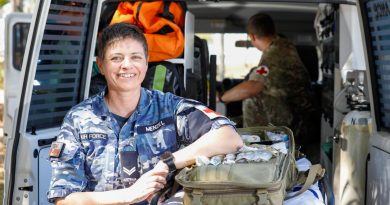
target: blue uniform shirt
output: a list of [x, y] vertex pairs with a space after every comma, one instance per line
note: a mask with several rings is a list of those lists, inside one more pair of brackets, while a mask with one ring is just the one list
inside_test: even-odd
[[[157, 91], [152, 91], [142, 88], [140, 100], [136, 110], [129, 118], [122, 128], [120, 127], [104, 102], [105, 91], [82, 102], [71, 109], [65, 117], [56, 142], [63, 145], [60, 156], [51, 158], [52, 172], [51, 184], [47, 195], [49, 202], [53, 202], [56, 197], [64, 197], [73, 192], [88, 191], [103, 191], [124, 188], [123, 176], [121, 153], [136, 153], [135, 157], [137, 162], [136, 170], [141, 174], [153, 168], [159, 160], [159, 156], [166, 151], [174, 152], [180, 148], [189, 144], [210, 130], [226, 125], [234, 126], [232, 122], [226, 118], [218, 114], [196, 101], [187, 99], [168, 93], [164, 93]], [[123, 169], [129, 174], [129, 170]]]

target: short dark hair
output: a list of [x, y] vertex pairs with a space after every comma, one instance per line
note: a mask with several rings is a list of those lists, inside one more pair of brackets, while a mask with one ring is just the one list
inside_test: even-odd
[[247, 25], [247, 30], [248, 34], [253, 34], [259, 37], [266, 37], [273, 36], [277, 33], [276, 32], [275, 26], [273, 20], [268, 14], [264, 13], [258, 13], [250, 17], [250, 18]]
[[116, 41], [121, 40], [126, 38], [130, 38], [135, 40], [141, 43], [143, 47], [145, 55], [146, 60], [148, 56], [148, 48], [146, 39], [143, 33], [137, 26], [127, 23], [116, 23], [104, 28], [98, 39], [98, 47], [97, 51], [98, 57], [102, 59], [104, 58], [105, 51], [106, 47]]

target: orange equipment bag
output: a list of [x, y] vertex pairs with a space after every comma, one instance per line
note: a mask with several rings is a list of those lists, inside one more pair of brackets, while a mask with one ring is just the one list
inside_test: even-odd
[[183, 54], [184, 46], [184, 36], [183, 32], [186, 8], [184, 1], [166, 1], [161, 0], [157, 1], [146, 1], [120, 2], [114, 14], [110, 24], [125, 22], [136, 25], [143, 30], [148, 44], [149, 56], [149, 62], [156, 62], [179, 57]]

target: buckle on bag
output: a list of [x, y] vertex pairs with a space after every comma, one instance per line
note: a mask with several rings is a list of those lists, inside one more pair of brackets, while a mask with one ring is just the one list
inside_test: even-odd
[[268, 192], [266, 190], [258, 189], [256, 193], [257, 198], [258, 196], [258, 200], [256, 204], [257, 205], [267, 205], [269, 204], [268, 199]]

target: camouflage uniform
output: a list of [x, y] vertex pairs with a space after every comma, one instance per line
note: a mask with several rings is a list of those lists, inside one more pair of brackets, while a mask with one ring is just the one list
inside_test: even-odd
[[169, 93], [164, 94], [158, 91], [152, 91], [142, 88], [139, 104], [136, 110], [129, 118], [121, 129], [113, 116], [109, 111], [104, 101], [105, 91], [84, 101], [70, 110], [65, 117], [61, 130], [56, 142], [65, 144], [59, 158], [51, 158], [52, 172], [51, 184], [47, 194], [49, 201], [53, 202], [54, 198], [66, 196], [73, 192], [88, 191], [105, 191], [124, 187], [121, 177], [121, 164], [120, 153], [128, 151], [136, 151], [138, 164], [137, 169], [140, 174], [152, 169], [159, 160], [159, 156], [166, 151], [174, 152], [181, 147], [189, 144], [210, 130], [217, 129], [224, 125], [233, 126], [233, 122], [195, 101], [182, 98]]
[[269, 47], [264, 51], [258, 68], [253, 70], [250, 74], [249, 79], [261, 82], [264, 86], [264, 90], [256, 96], [243, 101], [243, 107], [244, 127], [264, 125], [271, 123], [275, 125], [282, 125], [290, 127], [294, 132], [295, 136], [299, 135], [303, 128], [302, 115], [311, 112], [314, 108], [311, 101], [312, 97], [309, 74], [301, 61], [294, 45], [284, 38], [276, 37]]

